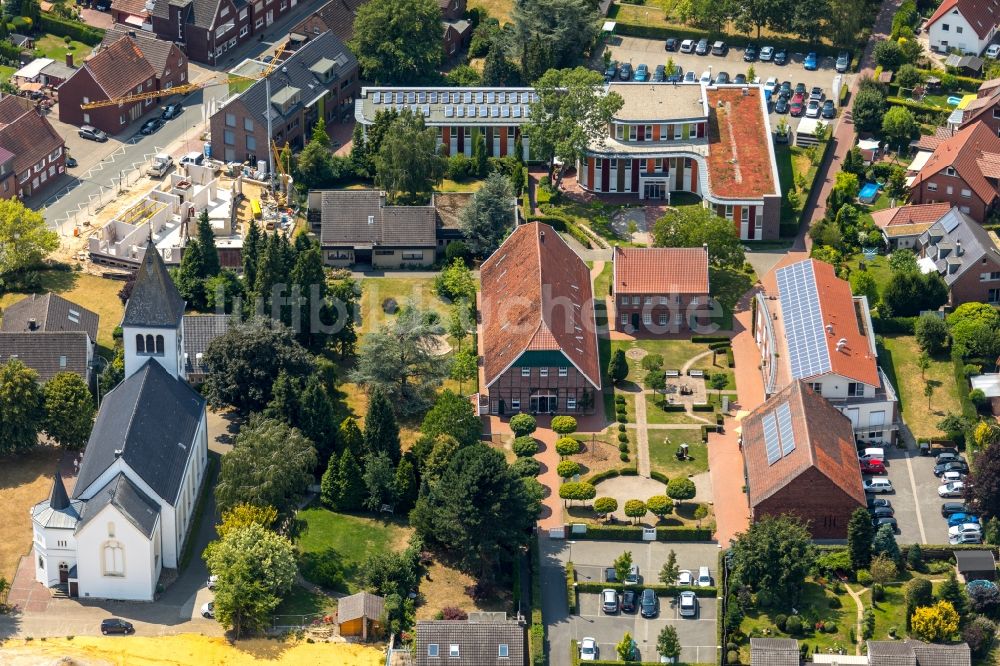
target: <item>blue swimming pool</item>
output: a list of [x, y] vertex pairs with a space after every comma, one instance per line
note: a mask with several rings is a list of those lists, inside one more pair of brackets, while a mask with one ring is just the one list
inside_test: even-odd
[[873, 182], [868, 182], [863, 185], [858, 196], [859, 200], [865, 203], [871, 203], [878, 197], [879, 185]]

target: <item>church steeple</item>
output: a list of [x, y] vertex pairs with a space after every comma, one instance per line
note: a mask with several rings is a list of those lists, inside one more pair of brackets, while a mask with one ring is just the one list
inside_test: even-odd
[[51, 509], [58, 511], [64, 510], [70, 506], [70, 502], [60, 473], [56, 471], [53, 477], [53, 485], [50, 494], [49, 501], [49, 505]]

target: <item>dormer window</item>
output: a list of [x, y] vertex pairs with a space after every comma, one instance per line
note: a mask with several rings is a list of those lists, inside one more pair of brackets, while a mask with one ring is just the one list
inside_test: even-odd
[[946, 175], [951, 176], [955, 176], [956, 172], [954, 168], [952, 167], [947, 167], [945, 171]]

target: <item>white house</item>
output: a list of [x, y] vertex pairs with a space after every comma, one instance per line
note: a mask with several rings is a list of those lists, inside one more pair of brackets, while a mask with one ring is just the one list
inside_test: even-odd
[[930, 46], [934, 51], [943, 52], [957, 50], [964, 54], [980, 55], [995, 37], [1000, 16], [1000, 0], [944, 0], [926, 23]]
[[877, 353], [867, 299], [863, 296], [853, 297], [849, 283], [836, 276], [832, 265], [809, 259], [776, 270], [777, 295], [757, 294], [753, 332], [762, 356], [761, 368], [767, 394], [771, 395], [795, 380], [802, 380], [850, 418], [857, 438], [870, 441], [891, 442], [898, 427], [898, 402], [894, 389], [877, 363]]
[[163, 568], [176, 568], [190, 529], [191, 519], [207, 465], [207, 426], [204, 399], [187, 384], [184, 373], [182, 324], [185, 303], [172, 283], [159, 252], [147, 247], [122, 323], [125, 339], [125, 379], [104, 397], [86, 448], [72, 497], [67, 496], [61, 477], [55, 476], [50, 498], [32, 508], [36, 579], [48, 586], [65, 586], [69, 596], [131, 600], [152, 600]]

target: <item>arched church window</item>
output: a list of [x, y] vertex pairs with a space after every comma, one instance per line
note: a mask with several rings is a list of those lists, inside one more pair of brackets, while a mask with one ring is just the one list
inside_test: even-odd
[[136, 343], [137, 353], [141, 354], [145, 353], [145, 340], [143, 334], [136, 334]]
[[150, 334], [146, 334], [146, 348], [148, 354], [153, 354], [155, 349], [154, 337]]
[[162, 355], [164, 352], [164, 337], [161, 335], [157, 335], [155, 341], [155, 345], [156, 353]]
[[103, 567], [105, 576], [124, 576], [124, 549], [121, 543], [116, 541], [109, 541], [104, 544], [103, 551]]

